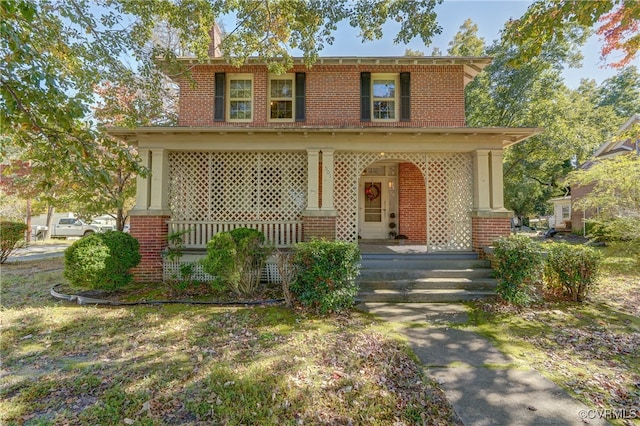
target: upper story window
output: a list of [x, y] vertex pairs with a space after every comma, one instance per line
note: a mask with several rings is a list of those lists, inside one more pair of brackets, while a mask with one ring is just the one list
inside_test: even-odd
[[372, 120], [395, 121], [397, 118], [397, 108], [398, 104], [397, 95], [398, 79], [397, 75], [382, 75], [372, 74]]
[[[254, 114], [254, 74], [230, 74], [222, 73], [215, 73], [214, 90], [214, 122], [251, 122], [255, 119]], [[306, 76], [304, 72], [288, 74], [269, 76], [267, 94], [269, 105], [267, 116], [268, 121], [282, 122], [305, 121], [306, 114], [305, 110]], [[258, 93], [261, 100], [264, 94]], [[264, 117], [257, 117], [260, 122]]]
[[269, 77], [269, 121], [294, 121], [295, 101], [296, 100], [295, 91], [294, 74], [284, 74], [286, 75], [272, 76]]
[[252, 121], [253, 117], [253, 76], [250, 74], [228, 74], [228, 121]]
[[387, 122], [400, 121], [411, 121], [411, 104], [410, 73], [404, 72], [389, 74], [376, 74], [368, 72], [361, 72], [361, 121]]

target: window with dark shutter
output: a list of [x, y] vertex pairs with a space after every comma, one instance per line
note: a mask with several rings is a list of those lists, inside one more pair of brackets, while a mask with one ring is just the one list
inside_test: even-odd
[[305, 121], [306, 117], [305, 103], [306, 83], [306, 74], [300, 72], [295, 74], [295, 96], [296, 100], [295, 105], [295, 121], [300, 122]]
[[410, 73], [404, 72], [400, 74], [400, 121], [411, 121], [410, 104]]
[[225, 120], [225, 112], [224, 108], [225, 104], [225, 73], [215, 73], [215, 88], [214, 111], [214, 121], [220, 122]]
[[371, 121], [371, 72], [362, 72], [361, 75], [361, 121]]

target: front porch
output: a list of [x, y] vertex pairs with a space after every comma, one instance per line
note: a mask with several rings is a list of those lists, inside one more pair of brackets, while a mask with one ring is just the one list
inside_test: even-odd
[[502, 148], [531, 135], [529, 130], [452, 129], [292, 129], [168, 129], [137, 129], [135, 135], [142, 164], [151, 170], [150, 177], [138, 177], [136, 205], [131, 212], [131, 233], [141, 241], [143, 261], [134, 272], [138, 281], [156, 281], [163, 278], [161, 252], [166, 248], [168, 234], [182, 232], [184, 247], [190, 250], [204, 250], [208, 241], [217, 233], [240, 227], [259, 229], [274, 246], [280, 248], [316, 238], [355, 242], [361, 239], [403, 236], [405, 245], [418, 246], [427, 253], [450, 252], [479, 252], [495, 238], [510, 233], [510, 212], [504, 209], [502, 195]]

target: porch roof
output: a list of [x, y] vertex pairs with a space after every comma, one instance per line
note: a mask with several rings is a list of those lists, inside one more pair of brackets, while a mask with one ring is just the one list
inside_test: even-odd
[[180, 137], [180, 149], [198, 148], [189, 144], [185, 136], [189, 136], [192, 142], [196, 144], [205, 138], [210, 142], [210, 136], [221, 136], [233, 143], [239, 142], [240, 138], [256, 149], [282, 148], [296, 149], [308, 145], [310, 139], [326, 142], [338, 149], [344, 144], [351, 150], [357, 151], [362, 149], [366, 151], [383, 149], [390, 152], [403, 150], [427, 143], [444, 144], [453, 151], [464, 151], [488, 144], [505, 148], [542, 132], [542, 128], [514, 128], [492, 127], [473, 128], [469, 127], [434, 127], [422, 128], [370, 127], [364, 128], [304, 127], [172, 127], [148, 127], [130, 128], [114, 127], [108, 128], [108, 133], [136, 145], [141, 141], [151, 138], [157, 141], [164, 140], [166, 146], [175, 137]]

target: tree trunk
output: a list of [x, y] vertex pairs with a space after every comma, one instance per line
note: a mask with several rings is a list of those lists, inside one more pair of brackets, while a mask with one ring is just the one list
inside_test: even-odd
[[116, 226], [118, 231], [123, 231], [125, 222], [125, 217], [123, 212], [123, 208], [119, 207], [117, 209]]
[[31, 199], [27, 199], [26, 204], [26, 223], [27, 227], [25, 239], [27, 245], [31, 242], [32, 224], [31, 203]]
[[51, 238], [51, 234], [53, 223], [53, 216], [55, 209], [53, 206], [49, 205], [47, 211], [46, 228], [44, 239], [47, 240]]

